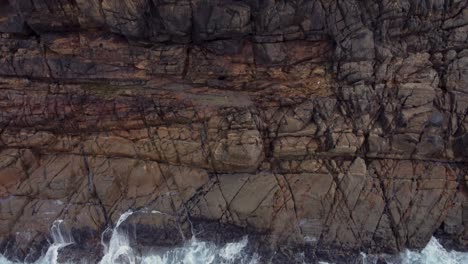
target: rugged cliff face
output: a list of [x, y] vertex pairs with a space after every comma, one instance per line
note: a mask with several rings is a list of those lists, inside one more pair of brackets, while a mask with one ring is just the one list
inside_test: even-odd
[[25, 257], [32, 249], [41, 250], [54, 219], [64, 219], [78, 240], [98, 243], [100, 233], [127, 209], [142, 210], [129, 221], [137, 226], [141, 243], [173, 244], [190, 235], [190, 221], [201, 230], [226, 230], [236, 227], [265, 241], [273, 249], [302, 248], [319, 255], [361, 251], [394, 252], [407, 247], [420, 248], [436, 233], [467, 250], [468, 235], [468, 2], [463, 0], [241, 0], [0, 0], [0, 93], [0, 246], [12, 256]]

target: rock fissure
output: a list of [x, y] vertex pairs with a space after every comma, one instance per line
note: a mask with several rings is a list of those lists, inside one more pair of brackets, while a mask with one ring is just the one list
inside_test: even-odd
[[[88, 234], [98, 234], [129, 209], [141, 211], [130, 219], [142, 244], [174, 245], [200, 228], [202, 237], [223, 242], [213, 231], [234, 238], [231, 228], [248, 233], [283, 255], [298, 249], [339, 262], [348, 252], [391, 253], [408, 248], [422, 248], [434, 234], [466, 251], [467, 239], [468, 90], [468, 5], [463, 1], [379, 1], [375, 0], [234, 1], [212, 0], [152, 1], [83, 0], [69, 1], [0, 1], [0, 250], [9, 249], [10, 257], [34, 259], [45, 244], [51, 223], [59, 218]], [[160, 242], [148, 237], [150, 232], [161, 234]], [[88, 235], [89, 244], [96, 242], [97, 235]], [[181, 237], [167, 235], [172, 231], [180, 233]]]

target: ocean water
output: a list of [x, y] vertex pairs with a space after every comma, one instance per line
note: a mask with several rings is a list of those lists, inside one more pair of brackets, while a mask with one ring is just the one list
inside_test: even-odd
[[[150, 251], [141, 256], [130, 246], [130, 240], [127, 234], [121, 230], [120, 226], [124, 222], [134, 213], [131, 210], [121, 215], [114, 228], [105, 231], [104, 233], [108, 232], [112, 232], [110, 240], [106, 243], [102, 238], [102, 243], [104, 250], [103, 258], [99, 262], [99, 264], [255, 264], [266, 263], [256, 254], [244, 254], [248, 244], [248, 238], [245, 237], [239, 241], [219, 246], [212, 243], [198, 240], [194, 237], [187, 241], [182, 246], [162, 251]], [[445, 250], [436, 238], [432, 238], [426, 247], [419, 252], [407, 250], [395, 256], [384, 256], [387, 262], [393, 264], [468, 264], [468, 252], [465, 253]], [[33, 264], [58, 264], [58, 258], [59, 250], [74, 243], [71, 236], [61, 230], [61, 221], [55, 221], [51, 228], [51, 235], [54, 241], [49, 247], [46, 253]], [[355, 263], [370, 264], [377, 264], [378, 257], [373, 255], [368, 255], [361, 253], [359, 260]], [[10, 261], [0, 254], [0, 264], [22, 264], [24, 263]], [[84, 263], [60, 263], [63, 264], [86, 264]], [[318, 262], [321, 264], [329, 264], [326, 262]]]

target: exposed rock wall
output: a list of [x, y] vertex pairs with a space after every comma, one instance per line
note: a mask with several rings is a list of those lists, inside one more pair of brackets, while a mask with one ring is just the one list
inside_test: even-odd
[[175, 243], [182, 239], [174, 229], [189, 235], [189, 220], [234, 225], [258, 232], [275, 248], [287, 245], [302, 245], [322, 253], [328, 250], [393, 252], [409, 247], [423, 247], [434, 233], [442, 234], [466, 250], [468, 235], [468, 2], [461, 0], [305, 0], [301, 1], [259, 0], [229, 1], [199, 0], [73, 0], [0, 0], [0, 110], [0, 245], [20, 257], [43, 244], [52, 221], [60, 218], [91, 240], [128, 209], [162, 212], [158, 214], [143, 213], [132, 218], [136, 224], [159, 231], [157, 243]]

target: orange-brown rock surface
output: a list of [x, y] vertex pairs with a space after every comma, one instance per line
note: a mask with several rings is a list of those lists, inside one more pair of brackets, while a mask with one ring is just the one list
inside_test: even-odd
[[128, 209], [142, 211], [132, 220], [135, 225], [159, 234], [157, 238], [147, 238], [147, 243], [174, 244], [190, 234], [191, 222], [235, 226], [259, 236], [273, 249], [299, 247], [333, 258], [336, 252], [391, 252], [424, 246], [435, 233], [446, 238], [468, 251], [468, 2], [461, 0], [300, 0], [296, 1], [266, 0], [229, 1], [225, 0], [0, 0], [0, 248], [9, 250], [11, 256], [25, 257], [33, 249], [41, 249], [53, 220], [62, 219], [87, 241], [99, 241], [100, 233]]

